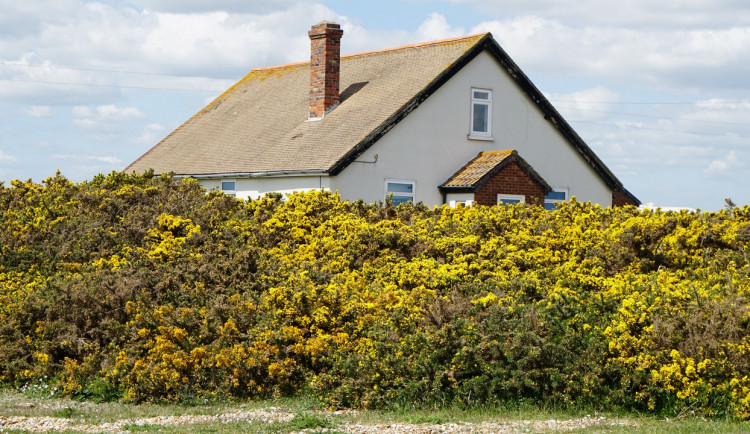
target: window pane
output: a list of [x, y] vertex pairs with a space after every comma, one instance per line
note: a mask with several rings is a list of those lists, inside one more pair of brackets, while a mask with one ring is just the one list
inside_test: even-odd
[[221, 189], [225, 191], [231, 191], [236, 190], [236, 185], [235, 181], [222, 181], [221, 184]]
[[[400, 193], [413, 193], [413, 184], [409, 183], [395, 183], [389, 182], [388, 185], [387, 192]], [[395, 202], [395, 195], [394, 200]]]
[[555, 210], [557, 207], [557, 203], [553, 202], [545, 202], [544, 204], [544, 208], [547, 210]]
[[392, 197], [392, 201], [393, 205], [397, 205], [399, 204], [408, 202], [413, 200], [414, 199], [410, 196], [399, 196], [393, 195]]
[[489, 94], [488, 92], [474, 91], [474, 98], [476, 99], [489, 100]]
[[477, 132], [488, 132], [488, 106], [484, 104], [473, 104], [473, 114], [472, 131]]
[[500, 202], [501, 204], [506, 205], [519, 203], [522, 201], [519, 199], [501, 199]]
[[566, 200], [566, 192], [564, 191], [550, 191], [545, 198], [545, 199], [552, 200]]

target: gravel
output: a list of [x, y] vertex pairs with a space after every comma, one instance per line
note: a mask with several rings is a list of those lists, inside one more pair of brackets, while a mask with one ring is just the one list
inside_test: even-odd
[[[293, 414], [272, 407], [267, 409], [233, 412], [216, 415], [187, 415], [126, 419], [100, 424], [87, 424], [81, 420], [49, 417], [30, 417], [18, 416], [0, 417], [0, 432], [7, 430], [24, 430], [30, 432], [47, 432], [73, 430], [84, 432], [127, 432], [128, 426], [141, 426], [152, 425], [165, 427], [198, 423], [229, 423], [258, 421], [269, 424], [287, 422], [294, 418]], [[391, 423], [387, 424], [343, 424], [334, 429], [322, 429], [304, 430], [299, 432], [333, 432], [391, 434], [411, 433], [415, 434], [460, 433], [518, 433], [548, 431], [567, 431], [596, 426], [633, 426], [632, 422], [608, 419], [604, 417], [587, 417], [567, 420], [526, 420], [498, 422], [426, 424]]]

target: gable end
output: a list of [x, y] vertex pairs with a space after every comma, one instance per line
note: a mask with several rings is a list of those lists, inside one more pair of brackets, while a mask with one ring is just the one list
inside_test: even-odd
[[386, 120], [329, 169], [329, 173], [332, 177], [338, 174], [374, 144], [397, 124], [435, 92], [466, 65], [484, 50], [488, 40], [492, 41], [492, 34], [486, 33], [479, 41], [440, 74], [422, 90], [395, 112], [393, 116]]
[[338, 174], [382, 137], [477, 56], [485, 50], [489, 52], [543, 114], [545, 119], [558, 131], [613, 192], [617, 191], [626, 196], [628, 202], [637, 205], [641, 203], [635, 196], [625, 190], [622, 183], [597, 156], [518, 66], [493, 38], [490, 33], [486, 33], [480, 40], [455, 62], [447, 68], [423, 89], [353, 148], [330, 168], [328, 172], [333, 176]]

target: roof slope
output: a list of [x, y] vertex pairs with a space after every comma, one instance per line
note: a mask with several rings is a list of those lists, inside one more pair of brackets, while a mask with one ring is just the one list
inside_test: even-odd
[[489, 34], [484, 34], [341, 57], [340, 81], [341, 104], [320, 120], [308, 123], [309, 99], [309, 62], [253, 70], [245, 77], [128, 167], [126, 171], [141, 171], [151, 168], [157, 173], [174, 172], [179, 175], [195, 175], [297, 171], [331, 171], [359, 146], [412, 102], [414, 98]]
[[552, 189], [547, 182], [514, 150], [501, 150], [497, 151], [487, 151], [481, 152], [473, 159], [461, 168], [439, 187], [442, 192], [474, 192], [478, 190], [504, 168], [513, 163], [517, 164], [521, 170], [527, 174], [546, 194]]

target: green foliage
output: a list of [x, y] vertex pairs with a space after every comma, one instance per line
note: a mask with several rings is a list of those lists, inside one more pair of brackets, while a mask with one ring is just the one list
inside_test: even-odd
[[75, 409], [71, 407], [65, 407], [63, 408], [55, 411], [53, 414], [54, 417], [63, 418], [72, 418], [76, 413]]
[[300, 430], [307, 430], [319, 428], [328, 428], [330, 429], [335, 428], [335, 424], [331, 422], [328, 418], [314, 414], [308, 413], [297, 413], [292, 420], [288, 422], [289, 429]]
[[208, 402], [225, 397], [258, 398], [313, 394], [329, 407], [413, 408], [439, 405], [469, 408], [517, 403], [542, 404], [558, 408], [621, 408], [665, 414], [693, 411], [706, 416], [750, 418], [750, 331], [748, 243], [750, 239], [750, 207], [735, 207], [715, 213], [640, 211], [632, 207], [608, 208], [571, 201], [550, 212], [538, 206], [427, 208], [421, 205], [370, 205], [345, 202], [328, 192], [268, 196], [248, 203], [201, 189], [195, 181], [114, 172], [77, 185], [58, 175], [40, 183], [14, 181], [0, 190], [0, 382], [20, 388], [42, 382], [70, 396], [93, 400]]

